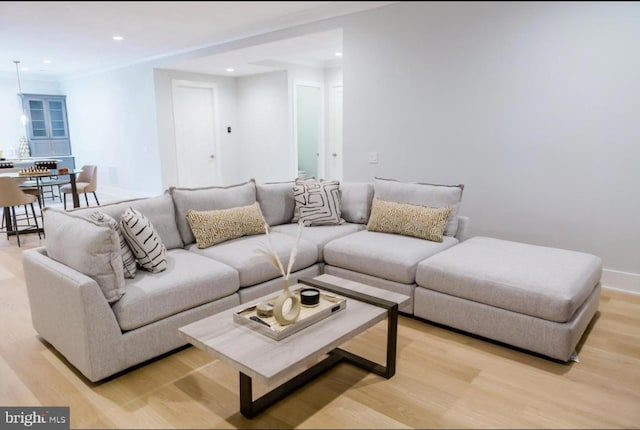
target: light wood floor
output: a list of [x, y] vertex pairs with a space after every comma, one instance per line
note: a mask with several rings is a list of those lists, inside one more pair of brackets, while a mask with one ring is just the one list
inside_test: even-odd
[[[2, 235], [0, 239], [0, 325], [3, 335], [0, 341], [0, 406], [70, 406], [72, 428], [503, 428], [634, 428], [640, 427], [640, 296], [603, 290], [599, 313], [579, 348], [580, 363], [563, 364], [410, 318], [400, 317], [397, 374], [389, 381], [342, 363], [251, 421], [239, 414], [238, 373], [194, 347], [186, 348], [99, 384], [89, 383], [71, 368], [69, 364], [38, 336], [32, 328], [21, 263], [21, 251]], [[350, 342], [348, 348], [381, 361], [385, 333], [384, 322]], [[40, 245], [37, 235], [24, 236], [23, 249]]]

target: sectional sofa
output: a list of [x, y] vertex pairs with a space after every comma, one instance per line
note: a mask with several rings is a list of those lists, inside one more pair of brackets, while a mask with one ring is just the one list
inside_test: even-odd
[[[199, 247], [186, 216], [189, 211], [222, 211], [258, 203], [265, 220], [271, 227], [270, 237], [282, 261], [287, 261], [298, 224], [291, 222], [296, 204], [292, 182], [257, 184], [253, 180], [233, 186], [190, 189], [173, 187], [159, 196], [70, 211], [44, 209], [45, 246], [23, 252], [23, 264], [33, 324], [37, 332], [91, 381], [98, 381], [186, 344], [178, 334], [178, 327], [281, 289], [280, 273], [257, 249], [266, 245], [264, 234], [245, 236], [206, 247]], [[598, 257], [574, 251], [557, 250], [482, 237], [465, 240], [469, 219], [458, 214], [463, 187], [405, 183], [377, 178], [373, 183], [342, 182], [339, 191], [342, 224], [304, 228], [291, 280], [326, 273], [406, 294], [413, 299], [400, 311], [559, 359], [567, 361], [597, 309], [602, 266]], [[95, 220], [95, 210], [119, 220], [127, 208], [135, 208], [150, 220], [166, 248], [166, 270], [156, 273], [139, 270], [134, 278], [124, 278], [119, 243], [111, 225]], [[367, 229], [373, 198], [416, 205], [452, 206], [441, 242]], [[125, 293], [113, 299], [107, 292], [115, 287]]]

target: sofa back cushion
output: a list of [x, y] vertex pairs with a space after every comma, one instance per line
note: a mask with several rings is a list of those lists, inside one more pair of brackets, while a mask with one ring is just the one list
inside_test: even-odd
[[386, 201], [439, 208], [449, 205], [451, 209], [445, 230], [444, 235], [451, 236], [455, 236], [458, 226], [458, 220], [457, 216], [464, 185], [445, 185], [433, 184], [400, 182], [392, 179], [375, 178], [375, 198]]
[[294, 181], [288, 182], [256, 184], [257, 200], [260, 205], [265, 220], [269, 226], [272, 226], [290, 223], [293, 217], [295, 205], [293, 191]]
[[345, 182], [341, 182], [340, 186], [341, 194], [341, 203], [342, 217], [346, 222], [361, 224], [366, 224], [369, 219], [374, 193], [374, 187], [372, 183]]
[[43, 211], [43, 219], [46, 229], [45, 246], [49, 257], [86, 275], [95, 280], [100, 287], [108, 303], [115, 303], [125, 292], [125, 283], [119, 238], [113, 226], [106, 222], [96, 221], [84, 216], [46, 207]]
[[203, 211], [218, 210], [251, 205], [256, 202], [256, 187], [255, 182], [252, 178], [250, 181], [240, 184], [223, 187], [187, 188], [183, 188], [173, 187], [170, 189], [175, 207], [176, 223], [181, 237], [186, 246], [195, 242], [195, 238], [186, 217], [188, 210]]
[[[167, 249], [183, 248], [184, 244], [177, 226], [174, 206], [172, 198], [168, 191], [161, 195], [154, 197], [128, 200], [100, 206], [100, 211], [110, 216], [116, 220], [121, 220], [121, 217], [127, 208], [133, 208], [145, 215], [153, 225]], [[73, 210], [72, 213], [88, 217], [97, 209], [93, 207]]]

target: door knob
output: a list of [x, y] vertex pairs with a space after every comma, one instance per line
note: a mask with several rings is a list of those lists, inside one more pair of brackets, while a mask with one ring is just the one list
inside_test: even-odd
[[212, 153], [210, 156], [210, 159], [214, 159], [215, 157], [214, 153], [213, 155]]
[[331, 154], [333, 157], [337, 157], [337, 152], [336, 154], [335, 152]]

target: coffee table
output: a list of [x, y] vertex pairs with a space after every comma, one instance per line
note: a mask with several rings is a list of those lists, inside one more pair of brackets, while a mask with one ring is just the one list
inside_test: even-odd
[[[311, 279], [300, 279], [298, 283], [312, 286], [347, 298], [346, 308], [308, 327], [281, 340], [275, 340], [233, 320], [233, 313], [246, 307], [246, 303], [180, 328], [180, 335], [197, 347], [208, 352], [239, 371], [240, 375], [239, 386], [240, 408], [242, 415], [251, 418], [301, 386], [341, 362], [346, 361], [388, 379], [395, 374], [396, 358], [398, 307], [411, 299], [407, 296], [329, 275], [322, 275]], [[366, 330], [386, 318], [388, 319], [386, 353], [386, 362], [384, 366], [339, 348], [341, 344]], [[252, 387], [253, 379], [271, 387], [281, 381], [289, 374], [306, 369], [257, 399], [253, 400]], [[307, 369], [308, 364], [317, 361], [326, 355], [328, 356]]]

